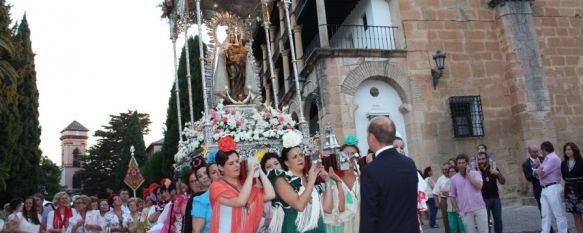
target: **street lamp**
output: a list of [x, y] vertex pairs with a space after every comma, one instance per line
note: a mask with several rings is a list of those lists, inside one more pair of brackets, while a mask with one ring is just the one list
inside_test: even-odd
[[443, 73], [445, 66], [446, 53], [443, 52], [438, 50], [434, 55], [433, 53], [433, 59], [435, 62], [437, 69], [431, 69], [432, 73], [434, 90], [435, 90], [439, 79], [440, 79]]

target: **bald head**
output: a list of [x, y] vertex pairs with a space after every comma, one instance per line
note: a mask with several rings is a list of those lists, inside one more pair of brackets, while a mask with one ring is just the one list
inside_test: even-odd
[[387, 117], [383, 116], [379, 116], [372, 119], [369, 124], [368, 129], [368, 138], [369, 146], [373, 152], [383, 147], [387, 146], [392, 145], [395, 138], [396, 130], [394, 123]]
[[529, 145], [527, 148], [529, 156], [533, 158], [535, 158], [539, 157], [539, 149], [537, 145]]
[[537, 145], [531, 144], [532, 145], [528, 145], [528, 151], [538, 151], [539, 149]]

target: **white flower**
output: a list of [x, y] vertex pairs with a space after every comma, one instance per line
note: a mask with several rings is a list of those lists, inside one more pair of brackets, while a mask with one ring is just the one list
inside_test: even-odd
[[303, 137], [302, 136], [302, 135], [298, 133], [293, 131], [290, 131], [284, 135], [283, 136], [282, 138], [283, 142], [283, 147], [286, 148], [296, 147], [296, 146], [300, 145], [301, 142]]

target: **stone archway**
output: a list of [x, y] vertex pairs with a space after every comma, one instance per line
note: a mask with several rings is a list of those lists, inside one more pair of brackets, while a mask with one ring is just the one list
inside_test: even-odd
[[[366, 137], [366, 126], [368, 121], [367, 117], [372, 117], [378, 115], [389, 115], [398, 125], [398, 131], [405, 140], [410, 139], [415, 134], [411, 124], [412, 122], [411, 116], [407, 114], [411, 109], [411, 103], [417, 102], [414, 94], [412, 94], [411, 82], [407, 79], [407, 75], [402, 66], [405, 64], [386, 61], [366, 61], [350, 71], [341, 84], [341, 92], [345, 97], [347, 106], [353, 113], [349, 116], [354, 123], [354, 133], [358, 138], [365, 142], [358, 144], [361, 149], [369, 148], [365, 145]], [[363, 98], [363, 91], [369, 96], [369, 89], [376, 86], [378, 89], [375, 91], [386, 99], [381, 102], [375, 102], [370, 99]], [[387, 92], [393, 93], [387, 97]], [[377, 106], [371, 109], [371, 104]], [[368, 88], [364, 91], [363, 88]]]
[[395, 89], [399, 95], [403, 103], [411, 103], [411, 95], [405, 90], [409, 90], [409, 81], [408, 83], [406, 72], [401, 68], [399, 63], [393, 63], [386, 61], [368, 61], [361, 64], [350, 72], [349, 73], [341, 84], [341, 93], [354, 96], [359, 85], [366, 80], [373, 79], [385, 81]]

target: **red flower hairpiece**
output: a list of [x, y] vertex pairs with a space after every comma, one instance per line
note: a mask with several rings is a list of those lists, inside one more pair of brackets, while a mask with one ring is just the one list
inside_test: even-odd
[[163, 178], [160, 183], [161, 185], [167, 187], [165, 188], [171, 187], [169, 186], [173, 183], [172, 182], [171, 180], [167, 178]]
[[237, 146], [236, 143], [231, 136], [226, 136], [217, 141], [219, 149], [219, 150], [223, 152], [227, 152], [236, 150]]
[[160, 186], [156, 183], [152, 183], [148, 188], [150, 191], [150, 193], [154, 191], [155, 189], [159, 187]]

